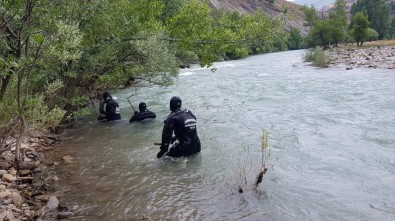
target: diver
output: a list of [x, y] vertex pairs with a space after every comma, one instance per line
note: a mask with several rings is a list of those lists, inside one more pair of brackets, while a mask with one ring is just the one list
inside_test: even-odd
[[[189, 156], [200, 152], [201, 148], [201, 144], [197, 132], [196, 122], [196, 118], [191, 111], [185, 109], [181, 109], [182, 100], [178, 97], [172, 97], [170, 101], [170, 108], [171, 112], [167, 118], [164, 125], [162, 135], [162, 139], [161, 143], [160, 150], [157, 155], [157, 158], [161, 158], [165, 154], [171, 157], [176, 157]], [[175, 135], [175, 139], [174, 144], [172, 141], [173, 130]], [[173, 143], [171, 147], [169, 148], [170, 143]]]
[[137, 121], [141, 121], [147, 119], [152, 119], [156, 118], [156, 114], [151, 111], [148, 110], [146, 104], [143, 102], [142, 101], [139, 105], [139, 110], [140, 112], [135, 111], [133, 116], [131, 118], [129, 122], [130, 123]]
[[105, 121], [110, 121], [119, 120], [121, 119], [120, 110], [118, 103], [114, 100], [109, 92], [104, 92], [103, 94], [103, 98], [104, 102], [100, 104], [100, 110], [99, 108], [100, 113], [104, 115], [105, 116], [100, 116], [98, 117], [98, 121], [104, 122]]

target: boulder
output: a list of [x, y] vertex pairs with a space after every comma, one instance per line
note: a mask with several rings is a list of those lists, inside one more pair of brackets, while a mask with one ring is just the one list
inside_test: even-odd
[[13, 194], [9, 191], [7, 190], [0, 192], [0, 198], [7, 198]]
[[17, 192], [13, 192], [12, 195], [12, 199], [14, 204], [17, 208], [21, 208], [23, 201], [23, 199], [21, 195]]
[[48, 206], [49, 211], [52, 211], [57, 209], [59, 205], [59, 203], [58, 199], [54, 196], [50, 196], [48, 201], [46, 205], [47, 208]]
[[15, 176], [11, 174], [3, 174], [2, 180], [8, 182], [12, 182], [16, 180], [17, 179], [16, 176]]

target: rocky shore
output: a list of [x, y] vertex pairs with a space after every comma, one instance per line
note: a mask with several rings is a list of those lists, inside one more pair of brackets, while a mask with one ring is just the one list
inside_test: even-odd
[[375, 47], [360, 48], [352, 47], [339, 47], [328, 50], [328, 54], [331, 60], [329, 66], [336, 67], [344, 68], [348, 70], [355, 68], [370, 68], [395, 69], [395, 46], [377, 46]]
[[74, 215], [67, 208], [62, 206], [59, 200], [62, 196], [62, 192], [55, 189], [56, 184], [59, 180], [54, 171], [54, 168], [61, 163], [69, 163], [71, 159], [67, 156], [63, 158], [62, 162], [57, 162], [53, 160], [53, 150], [57, 144], [62, 140], [57, 136], [46, 135], [37, 133], [31, 134], [22, 142], [21, 149], [23, 156], [19, 165], [19, 172], [17, 172], [17, 166], [14, 160], [15, 156], [16, 138], [8, 138], [3, 146], [0, 150], [0, 221], [40, 220], [54, 220], [67, 218]]

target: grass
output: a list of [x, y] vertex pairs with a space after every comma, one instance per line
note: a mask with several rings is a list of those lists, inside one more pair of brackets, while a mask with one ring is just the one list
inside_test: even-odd
[[395, 39], [393, 40], [383, 40], [368, 42], [370, 41], [364, 42], [364, 43], [362, 47], [370, 47], [387, 46], [395, 46]]

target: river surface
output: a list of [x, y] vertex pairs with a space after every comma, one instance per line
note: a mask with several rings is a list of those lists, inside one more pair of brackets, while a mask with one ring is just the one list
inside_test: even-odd
[[[347, 71], [342, 68], [316, 68], [302, 62], [303, 51], [290, 51], [254, 56], [240, 60], [215, 63], [216, 72], [196, 66], [181, 71], [173, 86], [167, 87], [157, 86], [127, 89], [114, 93], [120, 105], [123, 119], [119, 122], [99, 123], [95, 121], [96, 115], [84, 121], [84, 125], [71, 133], [69, 141], [57, 150], [58, 156], [71, 155], [76, 163], [59, 167], [57, 173], [61, 180], [59, 185], [67, 193], [60, 199], [78, 215], [73, 219], [90, 221], [97, 220], [112, 221], [135, 220], [282, 220], [395, 220], [395, 70], [355, 69]], [[160, 140], [164, 120], [169, 113], [169, 100], [175, 94], [183, 100], [183, 107], [192, 111], [198, 119], [198, 133], [202, 143], [202, 152], [194, 157], [176, 159], [157, 159], [158, 146], [152, 144]], [[263, 128], [269, 132], [270, 166], [260, 185], [255, 189], [254, 182], [261, 166], [260, 138]], [[126, 98], [132, 95], [130, 99], [136, 109], [141, 101], [146, 102], [149, 109], [158, 114], [155, 121], [128, 124], [133, 111]], [[241, 186], [243, 193], [237, 192]]]

